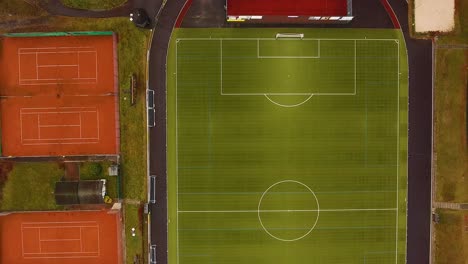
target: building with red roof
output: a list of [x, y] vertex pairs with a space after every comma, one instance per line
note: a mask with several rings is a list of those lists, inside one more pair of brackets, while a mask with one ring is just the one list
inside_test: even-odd
[[352, 10], [352, 0], [226, 0], [226, 6], [227, 20], [231, 22], [278, 23], [342, 23], [347, 23], [353, 19]]

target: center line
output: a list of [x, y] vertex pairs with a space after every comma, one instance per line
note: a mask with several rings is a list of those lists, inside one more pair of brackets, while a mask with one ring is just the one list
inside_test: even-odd
[[294, 209], [272, 210], [181, 210], [177, 212], [180, 213], [251, 213], [266, 212], [264, 213], [273, 212], [318, 212], [316, 211], [325, 212], [337, 212], [360, 211], [395, 211], [398, 209], [396, 208], [352, 208], [348, 209]]

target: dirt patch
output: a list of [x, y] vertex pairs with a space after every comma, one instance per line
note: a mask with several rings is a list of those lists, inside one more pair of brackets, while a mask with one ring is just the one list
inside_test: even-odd
[[453, 30], [454, 26], [455, 0], [449, 0], [445, 1], [437, 0], [415, 0], [414, 4], [415, 10], [415, 28], [416, 32], [435, 32], [433, 31], [447, 32]]

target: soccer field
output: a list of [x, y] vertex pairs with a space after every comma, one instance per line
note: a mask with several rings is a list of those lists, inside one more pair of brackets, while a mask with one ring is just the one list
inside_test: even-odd
[[[261, 264], [272, 263], [363, 263], [368, 264], [405, 263], [406, 255], [407, 132], [408, 70], [406, 49], [401, 32], [394, 30], [317, 29], [176, 29], [172, 36], [167, 68], [168, 130], [169, 263], [257, 263]], [[276, 33], [304, 33], [304, 38], [276, 38]]]

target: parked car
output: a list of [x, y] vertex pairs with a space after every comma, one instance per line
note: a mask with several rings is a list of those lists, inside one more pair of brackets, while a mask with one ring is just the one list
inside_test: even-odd
[[151, 21], [148, 15], [144, 9], [138, 8], [139, 9], [134, 9], [130, 14], [130, 21], [132, 21], [136, 26], [141, 28], [145, 28], [149, 26]]

